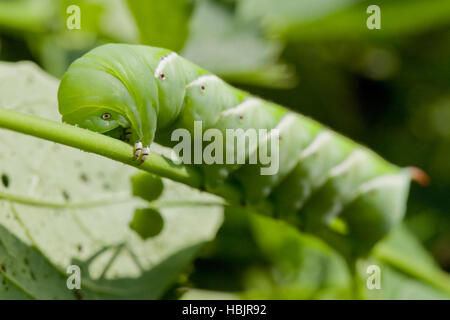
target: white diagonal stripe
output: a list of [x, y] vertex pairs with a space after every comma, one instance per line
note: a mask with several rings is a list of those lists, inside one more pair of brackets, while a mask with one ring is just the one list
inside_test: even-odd
[[235, 107], [224, 111], [220, 114], [225, 116], [228, 115], [239, 114], [244, 112], [245, 110], [250, 108], [255, 107], [261, 104], [261, 100], [256, 98], [250, 98], [246, 99]]
[[187, 88], [189, 87], [203, 84], [207, 82], [211, 82], [222, 81], [221, 79], [214, 75], [206, 75], [202, 76], [189, 83], [186, 87]]
[[154, 76], [157, 78], [159, 77], [161, 73], [163, 73], [164, 68], [175, 58], [177, 57], [177, 54], [175, 52], [171, 52], [166, 56], [161, 59], [155, 71], [155, 72]]

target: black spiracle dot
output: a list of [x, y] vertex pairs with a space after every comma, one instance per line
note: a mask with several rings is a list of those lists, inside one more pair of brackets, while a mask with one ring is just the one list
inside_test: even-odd
[[159, 76], [161, 80], [165, 80], [166, 78], [165, 74], [161, 72], [159, 75]]
[[201, 85], [200, 88], [201, 91], [204, 92], [206, 91], [206, 89], [205, 85]]
[[240, 115], [239, 118], [240, 121], [242, 121], [244, 117], [242, 116], [244, 115]]

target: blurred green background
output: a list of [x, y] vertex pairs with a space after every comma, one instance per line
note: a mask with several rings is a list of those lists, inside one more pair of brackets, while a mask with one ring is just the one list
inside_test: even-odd
[[[171, 0], [0, 0], [0, 61], [33, 60], [51, 74], [60, 77], [72, 61], [95, 46], [109, 42], [139, 43], [170, 48], [217, 74], [235, 85], [312, 117], [359, 142], [367, 145], [395, 164], [419, 167], [431, 177], [431, 183], [428, 187], [412, 186], [405, 223], [445, 271], [450, 271], [450, 13], [450, 0], [388, 0], [384, 1], [340, 0]], [[224, 285], [220, 286], [213, 273], [206, 277], [198, 276], [214, 269], [214, 263], [221, 263], [222, 269], [227, 258], [212, 254], [213, 258], [198, 261], [191, 280], [202, 288], [240, 290], [239, 280], [220, 278]], [[366, 25], [368, 6], [373, 4], [381, 7], [381, 29], [369, 30]], [[68, 5], [77, 4], [81, 11], [81, 29], [69, 30], [66, 25]], [[240, 245], [222, 239], [230, 239], [225, 223], [215, 245], [228, 247], [228, 252]], [[230, 274], [235, 276], [248, 265], [233, 256], [235, 263], [229, 265]], [[255, 252], [248, 243], [248, 252], [240, 252], [253, 267], [260, 257], [252, 257], [249, 252]], [[252, 274], [264, 273], [258, 266]], [[245, 276], [246, 282], [251, 282], [253, 277]], [[242, 234], [233, 227], [243, 242]], [[212, 287], [206, 282], [215, 279]], [[268, 264], [264, 259], [259, 266]]]

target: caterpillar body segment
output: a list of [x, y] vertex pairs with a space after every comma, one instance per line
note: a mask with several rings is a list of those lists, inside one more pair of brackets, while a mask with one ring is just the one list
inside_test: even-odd
[[[232, 159], [229, 163], [206, 165], [201, 168], [205, 171], [206, 183], [213, 188], [227, 179], [231, 173], [237, 171], [234, 177], [238, 177], [241, 172], [239, 169], [244, 163], [249, 163], [256, 167], [258, 152], [257, 143], [250, 144], [250, 139], [259, 139], [255, 132], [261, 130], [270, 130], [276, 128], [282, 118], [288, 114], [287, 110], [277, 105], [254, 97], [251, 97], [246, 99], [234, 108], [222, 112], [217, 122], [216, 127], [222, 134], [225, 138], [227, 129], [233, 128], [239, 137], [228, 138], [224, 140], [223, 151], [224, 159]], [[240, 160], [238, 156], [243, 157]]]
[[280, 216], [293, 222], [299, 223], [297, 213], [304, 207], [306, 203], [319, 188], [324, 184], [328, 177], [330, 170], [338, 165], [348, 157], [355, 146], [353, 142], [340, 138], [340, 136], [333, 132], [325, 129], [318, 133], [310, 144], [302, 150], [296, 165], [270, 196], [275, 205]]
[[[214, 75], [166, 49], [135, 45], [111, 44], [96, 48], [73, 63], [63, 77], [58, 92], [59, 108], [63, 121], [118, 138], [124, 138], [135, 146], [136, 161], [145, 161], [153, 141], [172, 148], [179, 142], [172, 141], [172, 133], [179, 128], [195, 135], [196, 123], [201, 122], [201, 135], [209, 129], [213, 129], [207, 139], [212, 141], [217, 133], [226, 138], [221, 146], [224, 161], [194, 164], [204, 173], [206, 190], [219, 189], [225, 182], [233, 184], [242, 191], [244, 202], [254, 207], [266, 209], [272, 215], [290, 222], [300, 228], [317, 234], [338, 247], [338, 243], [352, 248], [350, 254], [362, 254], [399, 222], [405, 212], [410, 176], [409, 172], [387, 162], [366, 148], [332, 131], [313, 120], [271, 102], [265, 101], [233, 87]], [[227, 139], [229, 129], [242, 133], [244, 140]], [[278, 163], [263, 163], [260, 158], [264, 150]], [[256, 143], [248, 143], [253, 137], [251, 130], [266, 130], [267, 135], [256, 135]]]
[[[249, 203], [256, 204], [260, 202], [271, 194], [276, 186], [288, 175], [297, 164], [302, 151], [313, 139], [320, 129], [315, 122], [296, 114], [289, 112], [276, 126], [277, 134], [268, 136], [268, 139], [258, 146], [271, 151], [272, 149], [264, 144], [269, 144], [278, 143], [279, 149], [277, 152], [280, 156], [273, 158], [277, 163], [271, 163], [271, 169], [266, 166], [266, 172], [261, 170], [261, 165], [245, 166], [236, 171], [234, 175], [243, 187], [246, 195], [246, 199]], [[273, 169], [276, 172], [269, 172]]]

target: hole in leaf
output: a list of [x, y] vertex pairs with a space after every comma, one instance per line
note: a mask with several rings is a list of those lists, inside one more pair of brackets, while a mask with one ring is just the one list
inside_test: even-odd
[[66, 201], [70, 200], [70, 196], [66, 190], [62, 190], [62, 195]]
[[138, 173], [131, 177], [132, 189], [133, 196], [137, 196], [143, 199], [148, 201], [152, 201], [158, 198], [162, 194], [164, 187], [162, 180], [159, 176], [147, 173]]
[[2, 174], [1, 176], [1, 180], [4, 187], [8, 188], [10, 183], [9, 176], [5, 174]]
[[80, 176], [80, 180], [86, 183], [90, 180], [89, 179], [88, 177], [85, 173], [81, 173]]
[[137, 209], [134, 214], [133, 218], [129, 225], [131, 229], [135, 231], [143, 240], [154, 237], [161, 233], [163, 229], [164, 225], [164, 220], [160, 213], [156, 210], [152, 208], [147, 208], [143, 209]]

